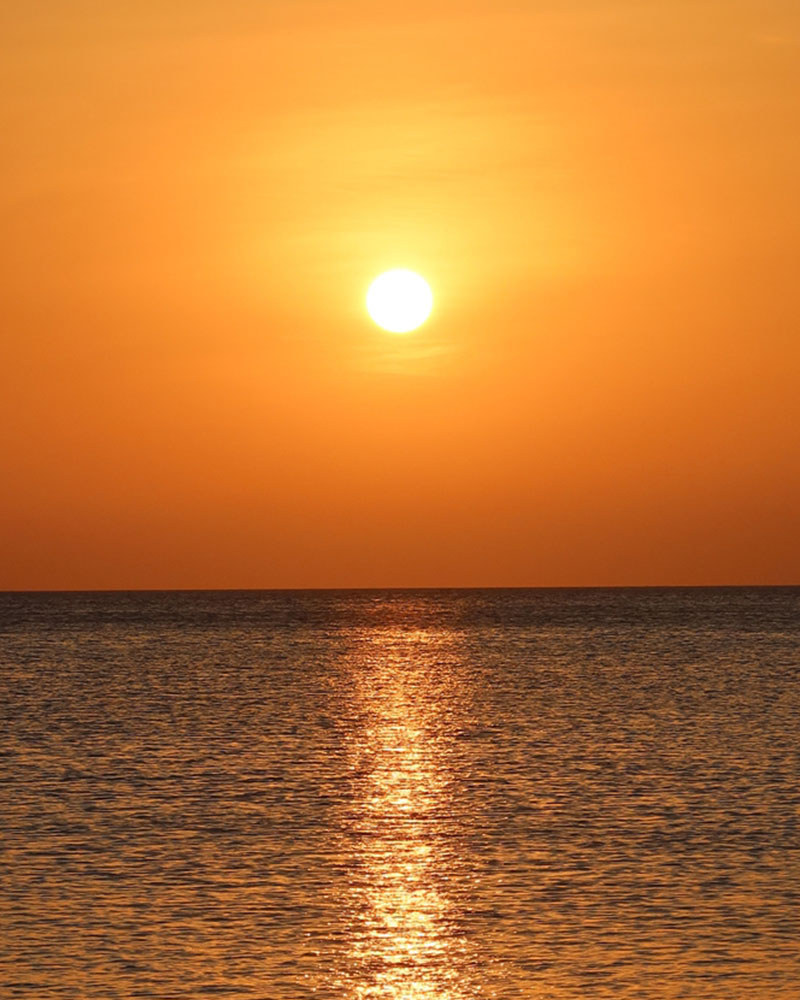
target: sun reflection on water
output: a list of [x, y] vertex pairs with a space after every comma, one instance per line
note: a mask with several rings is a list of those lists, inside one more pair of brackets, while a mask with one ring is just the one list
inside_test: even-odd
[[350, 953], [351, 996], [360, 1000], [456, 1000], [473, 995], [464, 974], [466, 942], [459, 930], [459, 913], [446, 888], [457, 867], [451, 772], [452, 733], [448, 723], [457, 693], [451, 672], [435, 641], [425, 633], [386, 631], [377, 649], [374, 643], [360, 660], [353, 691], [363, 723], [351, 746], [359, 779], [352, 817], [355, 847], [351, 903], [355, 916]]

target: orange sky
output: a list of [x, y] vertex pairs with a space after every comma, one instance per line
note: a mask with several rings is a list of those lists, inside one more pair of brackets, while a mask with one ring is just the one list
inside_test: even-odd
[[[800, 583], [800, 7], [795, 0], [583, 0], [385, 4], [291, 0], [48, 0], [6, 5], [0, 15], [0, 172], [2, 335], [0, 378], [0, 588], [91, 588]], [[384, 333], [367, 318], [362, 301], [370, 279], [389, 267], [410, 267], [427, 276], [437, 300], [430, 322], [405, 338]]]

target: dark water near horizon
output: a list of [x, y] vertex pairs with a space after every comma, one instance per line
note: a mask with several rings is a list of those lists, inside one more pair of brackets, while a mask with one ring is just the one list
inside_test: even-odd
[[0, 998], [67, 1000], [123, 998], [261, 1000], [466, 1000], [470, 998], [677, 998], [722, 1000], [800, 998], [800, 588], [726, 589], [0, 594]]

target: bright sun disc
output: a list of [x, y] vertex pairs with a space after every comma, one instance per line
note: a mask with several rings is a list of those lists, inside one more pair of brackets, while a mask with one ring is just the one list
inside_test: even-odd
[[433, 301], [433, 297], [429, 284], [419, 275], [406, 269], [394, 269], [381, 274], [372, 282], [367, 293], [366, 304], [370, 316], [380, 326], [389, 332], [404, 333], [413, 330], [425, 321], [431, 312]]

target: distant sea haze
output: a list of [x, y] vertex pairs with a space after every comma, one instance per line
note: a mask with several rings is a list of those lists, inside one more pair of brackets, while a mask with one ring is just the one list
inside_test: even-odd
[[335, 1000], [579, 1000], [799, 1000], [800, 991], [800, 588], [360, 591], [0, 594], [0, 997], [30, 1000], [201, 1000]]

